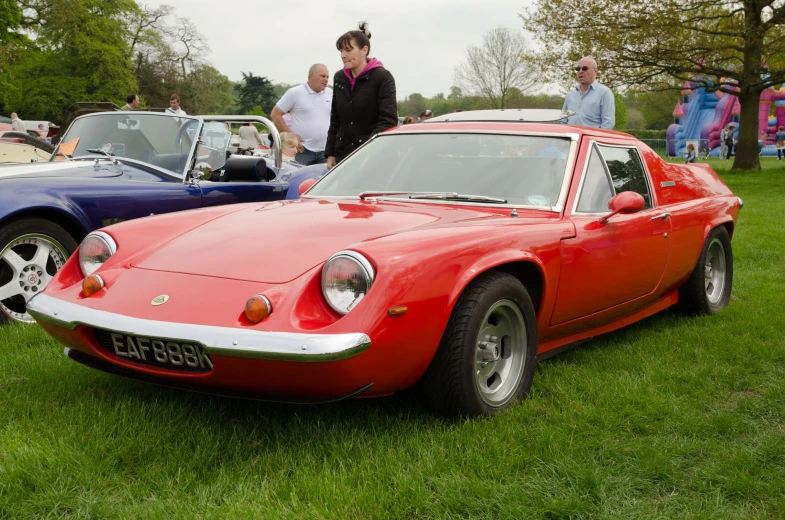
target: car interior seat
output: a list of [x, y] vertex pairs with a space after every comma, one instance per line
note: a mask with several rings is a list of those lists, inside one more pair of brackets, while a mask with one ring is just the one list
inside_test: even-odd
[[226, 161], [222, 178], [225, 182], [267, 182], [271, 181], [275, 178], [275, 174], [267, 165], [265, 158], [261, 157], [232, 155]]

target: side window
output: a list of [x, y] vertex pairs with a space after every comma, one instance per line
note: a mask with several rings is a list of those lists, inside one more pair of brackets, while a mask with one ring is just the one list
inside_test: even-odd
[[652, 208], [651, 198], [645, 173], [638, 153], [635, 148], [627, 148], [603, 146], [599, 146], [601, 153], [605, 160], [611, 177], [615, 193], [620, 193], [626, 191], [632, 191], [641, 195], [644, 199], [646, 203], [644, 209]]
[[588, 213], [604, 213], [608, 211], [608, 202], [613, 197], [613, 193], [610, 182], [601, 158], [596, 147], [593, 147], [586, 172], [586, 176], [580, 194], [577, 208], [577, 212]]

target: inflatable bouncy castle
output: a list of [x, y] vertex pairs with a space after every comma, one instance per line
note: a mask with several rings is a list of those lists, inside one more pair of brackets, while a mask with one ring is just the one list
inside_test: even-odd
[[[680, 98], [673, 112], [674, 123], [669, 126], [666, 135], [668, 156], [686, 155], [687, 141], [697, 142], [701, 154], [708, 150], [711, 157], [720, 157], [720, 131], [729, 123], [734, 125], [734, 136], [737, 141], [740, 111], [740, 106], [738, 97], [720, 92], [706, 92], [705, 87], [700, 87], [690, 82], [685, 82]], [[779, 126], [785, 127], [785, 84], [780, 87], [767, 89], [761, 94], [759, 110], [759, 140], [762, 147], [762, 155], [767, 156], [776, 155], [774, 136]], [[775, 108], [772, 115], [772, 103]]]

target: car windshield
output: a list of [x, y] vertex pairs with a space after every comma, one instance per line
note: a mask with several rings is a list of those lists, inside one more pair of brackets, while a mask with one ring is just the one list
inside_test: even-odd
[[199, 119], [151, 113], [113, 113], [97, 114], [79, 118], [72, 123], [50, 160], [55, 161], [62, 160], [66, 157], [95, 156], [111, 156], [145, 162], [173, 173], [181, 178], [188, 166], [192, 145], [200, 124]]
[[566, 170], [571, 142], [567, 137], [455, 133], [423, 134], [393, 133], [380, 136], [344, 161], [309, 191], [308, 195], [319, 197], [352, 196], [373, 192], [377, 196], [387, 196], [384, 192], [400, 192], [389, 197], [429, 200], [438, 197], [423, 196], [423, 192], [441, 194], [440, 199], [478, 203], [488, 202], [541, 207], [557, 205]]

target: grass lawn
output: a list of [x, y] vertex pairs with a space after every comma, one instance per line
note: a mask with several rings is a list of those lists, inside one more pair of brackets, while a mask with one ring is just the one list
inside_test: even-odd
[[745, 203], [734, 238], [735, 276], [732, 301], [727, 309], [714, 317], [686, 318], [668, 311], [540, 364], [528, 400], [493, 419], [450, 422], [434, 417], [411, 395], [317, 406], [288, 406], [198, 395], [123, 380], [81, 366], [64, 358], [61, 347], [35, 327], [13, 326], [0, 329], [0, 518], [487, 518], [783, 518], [785, 514], [785, 261], [785, 169], [774, 159], [763, 158], [764, 172], [728, 172], [730, 161], [710, 160]]

